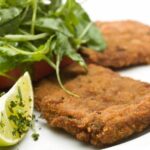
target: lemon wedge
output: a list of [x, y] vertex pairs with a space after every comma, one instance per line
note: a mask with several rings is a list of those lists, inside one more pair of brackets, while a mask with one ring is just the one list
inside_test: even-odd
[[31, 125], [32, 120], [33, 108], [33, 92], [31, 80], [30, 76], [28, 72], [26, 72], [7, 93], [0, 97], [0, 146], [9, 146], [17, 144], [26, 134], [29, 129]]

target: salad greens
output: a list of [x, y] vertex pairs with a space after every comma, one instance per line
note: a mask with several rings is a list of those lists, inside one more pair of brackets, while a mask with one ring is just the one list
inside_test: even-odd
[[0, 74], [5, 76], [7, 72], [17, 67], [21, 66], [25, 64], [31, 64], [38, 61], [44, 60], [52, 67], [56, 70], [57, 79], [61, 87], [67, 92], [71, 94], [63, 85], [61, 81], [59, 73], [60, 71], [60, 64], [63, 58], [67, 57], [77, 62], [82, 66], [86, 68], [86, 64], [83, 58], [78, 52], [78, 50], [84, 47], [88, 47], [94, 50], [98, 51], [102, 51], [106, 46], [102, 36], [99, 31], [91, 21], [89, 17], [82, 7], [74, 0], [67, 0], [64, 2], [61, 0], [0, 0]]

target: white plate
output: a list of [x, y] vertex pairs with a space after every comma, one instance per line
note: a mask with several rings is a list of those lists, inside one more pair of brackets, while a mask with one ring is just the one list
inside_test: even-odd
[[[150, 24], [150, 17], [149, 0], [95, 0], [79, 0], [83, 5], [93, 20], [119, 20], [132, 19], [140, 21], [147, 24]], [[45, 122], [45, 121], [40, 119], [38, 123], [36, 123], [37, 129], [41, 128], [42, 129], [38, 131], [40, 135], [40, 137], [38, 141], [34, 142], [32, 138], [31, 137], [32, 132], [30, 131], [26, 137], [21, 143], [14, 147], [10, 148], [0, 148], [0, 150], [92, 150], [97, 149], [89, 145], [88, 145], [78, 141], [67, 133], [57, 130], [50, 129]], [[121, 144], [108, 148], [104, 149], [107, 150], [125, 150], [129, 149], [144, 150], [149, 150], [150, 148], [150, 135], [149, 131], [147, 131], [141, 136], [139, 136], [129, 141], [127, 141]], [[141, 67], [131, 68], [120, 72], [122, 75], [127, 76], [150, 83], [150, 66], [143, 66]], [[35, 116], [39, 116], [38, 112]]]

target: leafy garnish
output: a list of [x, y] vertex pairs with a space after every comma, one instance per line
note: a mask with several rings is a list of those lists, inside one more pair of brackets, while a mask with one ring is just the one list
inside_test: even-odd
[[76, 62], [80, 65], [86, 68], [86, 64], [83, 58], [78, 52], [79, 48], [81, 51], [83, 47], [88, 47], [94, 50], [98, 51], [102, 51], [105, 47], [105, 42], [100, 32], [96, 27], [94, 23], [92, 23], [89, 17], [82, 7], [74, 0], [67, 0], [64, 4], [62, 0], [50, 0], [45, 2], [44, 0], [0, 0], [0, 75], [6, 75], [8, 71], [27, 63], [32, 65], [32, 63], [43, 60], [47, 62], [52, 68], [56, 70], [57, 79], [61, 87], [70, 94], [72, 93], [64, 87], [60, 77], [60, 64], [64, 57], [67, 57]]
[[33, 140], [36, 141], [39, 139], [39, 134], [37, 133], [33, 133], [32, 136]]

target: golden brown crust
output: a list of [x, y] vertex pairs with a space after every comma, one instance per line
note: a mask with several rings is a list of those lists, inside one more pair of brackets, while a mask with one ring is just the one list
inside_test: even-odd
[[113, 144], [134, 134], [142, 131], [150, 125], [150, 85], [146, 83], [140, 82], [129, 78], [121, 77], [120, 75], [102, 67], [90, 64], [88, 67], [89, 72], [87, 74], [80, 68], [76, 66], [71, 66], [65, 69], [63, 75], [64, 85], [69, 89], [80, 96], [79, 98], [71, 96], [67, 94], [61, 89], [57, 83], [57, 80], [53, 77], [44, 80], [38, 84], [35, 90], [35, 104], [36, 108], [41, 111], [43, 116], [51, 127], [55, 127], [63, 129], [82, 141], [88, 142], [92, 144], [100, 147]]
[[116, 21], [112, 22], [96, 22], [97, 27], [100, 28], [101, 31], [107, 44], [107, 47], [103, 53], [96, 52], [89, 49], [82, 51], [82, 54], [86, 57], [88, 61], [94, 63], [104, 66], [114, 68], [119, 68], [142, 64], [149, 64], [150, 62], [150, 27], [138, 22], [134, 21]]

